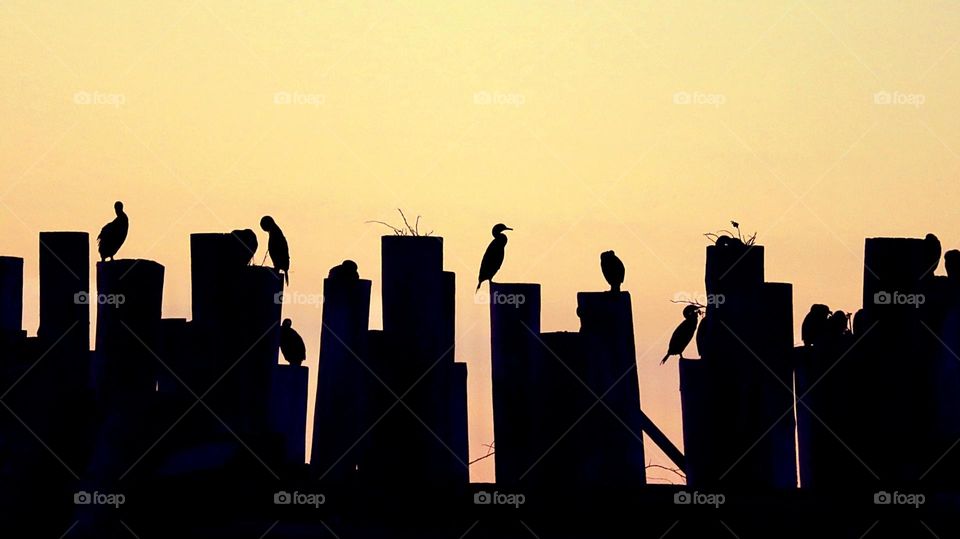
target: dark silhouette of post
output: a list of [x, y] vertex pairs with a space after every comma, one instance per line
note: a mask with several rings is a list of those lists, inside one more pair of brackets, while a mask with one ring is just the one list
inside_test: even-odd
[[40, 301], [39, 305], [40, 323], [37, 335], [44, 341], [51, 344], [60, 339], [57, 348], [78, 359], [90, 348], [89, 336], [90, 326], [90, 305], [95, 303], [89, 300], [89, 256], [90, 251], [89, 236], [86, 232], [41, 232], [39, 242]]
[[280, 440], [282, 460], [286, 465], [291, 467], [304, 464], [305, 460], [305, 447], [307, 399], [309, 368], [301, 365], [278, 365], [274, 366], [270, 399], [270, 432]]
[[98, 403], [100, 423], [94, 451], [88, 470], [92, 478], [112, 481], [119, 477], [151, 445], [151, 422], [147, 421], [155, 393], [159, 366], [155, 355], [160, 348], [162, 299], [165, 267], [151, 260], [124, 260], [97, 263], [97, 311], [96, 350], [94, 356], [93, 381]]
[[763, 248], [734, 241], [707, 247], [706, 280], [709, 302], [706, 315], [698, 329], [697, 340], [701, 361], [680, 361], [685, 451], [689, 484], [721, 484], [747, 488], [793, 488], [796, 484], [793, 411], [792, 288], [790, 284], [764, 283]]
[[367, 339], [371, 290], [371, 280], [340, 280], [328, 278], [324, 280], [324, 295], [315, 405], [310, 465], [312, 476], [331, 483], [344, 483], [356, 475], [366, 443], [361, 437], [369, 427], [369, 399], [375, 383], [364, 364], [369, 362]]
[[591, 435], [590, 445], [584, 448], [583, 460], [588, 464], [590, 481], [596, 485], [607, 487], [635, 486], [645, 483], [645, 465], [643, 441], [641, 435], [643, 424], [640, 403], [631, 299], [628, 292], [582, 292], [577, 295], [578, 307], [577, 311], [581, 321], [580, 333], [585, 357], [584, 381], [589, 387], [592, 394], [601, 399], [602, 405], [594, 407], [584, 420]]
[[[3, 337], [2, 343], [6, 344], [10, 338], [19, 336], [22, 330], [23, 302], [23, 258], [1, 256], [0, 261], [0, 333]], [[0, 350], [0, 355], [5, 351]]]
[[540, 357], [543, 351], [539, 338], [541, 330], [541, 293], [539, 284], [491, 283], [490, 289], [491, 356], [494, 432], [496, 447], [496, 477], [498, 484], [513, 485], [527, 479], [525, 475], [540, 455], [535, 453], [534, 430], [540, 419], [537, 414], [535, 389], [539, 380]]

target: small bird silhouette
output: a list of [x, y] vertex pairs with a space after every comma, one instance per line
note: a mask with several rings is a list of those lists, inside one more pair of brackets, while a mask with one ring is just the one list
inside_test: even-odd
[[98, 242], [98, 249], [102, 262], [109, 258], [112, 260], [124, 242], [127, 236], [129, 225], [128, 217], [123, 210], [123, 202], [117, 201], [114, 206], [116, 217], [102, 228], [100, 233], [97, 238]]
[[815, 346], [825, 335], [830, 315], [830, 309], [827, 305], [819, 304], [813, 304], [802, 322], [801, 331], [801, 336], [803, 341], [806, 346]]
[[500, 268], [503, 262], [507, 237], [503, 232], [509, 230], [514, 230], [501, 223], [494, 226], [492, 230], [492, 234], [494, 238], [488, 246], [483, 256], [479, 272], [477, 290], [478, 291], [483, 281], [487, 280], [491, 281]]
[[258, 249], [258, 240], [255, 232], [250, 229], [244, 229], [242, 230], [235, 230], [230, 233], [236, 241], [231, 254], [231, 261], [237, 265], [242, 266], [250, 264]]
[[849, 315], [842, 310], [838, 310], [831, 314], [828, 320], [827, 327], [827, 337], [834, 340], [850, 334], [849, 325]]
[[701, 314], [700, 308], [695, 305], [688, 305], [683, 310], [683, 315], [684, 319], [678, 326], [673, 333], [669, 342], [668, 351], [659, 364], [663, 365], [671, 355], [679, 355], [679, 359], [684, 359], [682, 354], [693, 338], [697, 328], [699, 315]]
[[285, 360], [292, 365], [299, 366], [304, 361], [306, 356], [305, 345], [303, 340], [297, 331], [292, 328], [292, 320], [288, 318], [283, 320], [280, 333], [280, 348]]
[[287, 241], [282, 231], [271, 216], [264, 216], [260, 222], [261, 229], [268, 232], [268, 253], [276, 270], [281, 271], [284, 275], [285, 283], [289, 285], [289, 275], [290, 259]]
[[344, 260], [342, 263], [331, 268], [328, 274], [328, 279], [346, 282], [359, 280], [358, 267], [356, 263], [351, 260]]
[[922, 277], [932, 276], [939, 265], [942, 248], [939, 239], [933, 233], [928, 233], [924, 239], [925, 263], [926, 272]]
[[949, 250], [944, 255], [943, 259], [946, 273], [949, 280], [954, 281], [960, 280], [960, 251], [956, 250]]
[[600, 260], [601, 269], [604, 277], [611, 287], [610, 291], [615, 292], [619, 292], [625, 276], [625, 269], [621, 260], [615, 255], [614, 251], [611, 250], [601, 253]]

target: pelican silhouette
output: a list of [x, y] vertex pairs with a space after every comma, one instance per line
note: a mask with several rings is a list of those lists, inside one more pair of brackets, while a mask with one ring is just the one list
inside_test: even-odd
[[615, 255], [614, 251], [610, 250], [602, 253], [600, 257], [601, 270], [605, 279], [611, 287], [610, 291], [615, 292], [619, 292], [625, 276], [625, 269], [621, 260]]
[[693, 338], [697, 328], [699, 316], [701, 312], [699, 307], [695, 305], [688, 305], [683, 310], [683, 315], [684, 319], [678, 326], [673, 333], [669, 342], [668, 349], [660, 364], [664, 364], [671, 355], [679, 355], [679, 359], [684, 359], [682, 354]]
[[503, 262], [507, 237], [503, 232], [512, 229], [501, 223], [493, 226], [492, 233], [494, 238], [488, 246], [483, 256], [479, 270], [477, 290], [478, 291], [483, 281], [487, 280], [491, 281], [500, 268]]
[[289, 285], [289, 275], [290, 259], [287, 241], [282, 231], [271, 216], [264, 216], [260, 222], [261, 229], [268, 233], [268, 253], [273, 263], [274, 269], [283, 272], [285, 283]]
[[123, 202], [117, 201], [114, 206], [116, 217], [102, 228], [100, 233], [97, 238], [98, 242], [98, 249], [102, 262], [109, 258], [112, 260], [124, 242], [127, 236], [129, 225], [128, 217], [123, 210]]
[[299, 366], [305, 359], [306, 354], [304, 341], [296, 330], [292, 329], [292, 323], [291, 319], [287, 318], [282, 323], [280, 334], [280, 348], [285, 360], [292, 365]]

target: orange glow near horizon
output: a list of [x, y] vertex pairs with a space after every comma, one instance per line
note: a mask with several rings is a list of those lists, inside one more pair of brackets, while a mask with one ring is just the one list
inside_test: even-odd
[[[868, 6], [824, 1], [686, 2], [399, 2], [259, 2], [244, 6], [217, 0], [66, 5], [13, 1], [0, 4], [0, 223], [4, 231], [0, 254], [25, 257], [25, 327], [35, 335], [38, 315], [37, 233], [46, 230], [87, 230], [93, 239], [121, 199], [131, 220], [130, 234], [118, 257], [154, 259], [166, 267], [164, 316], [190, 318], [189, 233], [257, 227], [261, 215], [273, 215], [291, 243], [290, 295], [319, 295], [327, 269], [349, 257], [374, 284], [371, 327], [380, 327], [379, 236], [390, 231], [368, 220], [399, 222], [398, 206], [445, 240], [445, 268], [457, 273], [457, 359], [469, 364], [470, 458], [482, 456], [492, 438], [488, 308], [472, 295], [479, 261], [497, 221], [513, 227], [499, 280], [543, 283], [543, 330], [576, 330], [576, 291], [605, 289], [598, 254], [612, 248], [627, 266], [624, 288], [632, 294], [643, 409], [677, 445], [682, 442], [676, 361], [658, 365], [682, 309], [670, 299], [703, 293], [704, 233], [727, 227], [734, 218], [766, 248], [766, 280], [793, 283], [796, 327], [812, 302], [850, 311], [859, 308], [864, 237], [939, 235], [945, 250], [960, 247], [960, 224], [955, 217], [960, 194], [960, 125], [956, 114], [960, 85], [960, 5], [877, 1]], [[310, 374], [315, 377], [321, 312], [319, 301], [284, 306], [307, 343]], [[473, 481], [493, 480], [493, 458], [471, 467]], [[666, 458], [648, 441], [647, 460], [668, 466]], [[651, 482], [671, 478], [652, 470]]]

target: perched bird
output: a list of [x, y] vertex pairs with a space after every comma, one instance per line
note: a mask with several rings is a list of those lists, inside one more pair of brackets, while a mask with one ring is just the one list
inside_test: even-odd
[[924, 237], [925, 267], [928, 268], [925, 273], [921, 278], [932, 276], [939, 265], [942, 249], [939, 239], [933, 233], [929, 233]]
[[859, 338], [864, 335], [866, 331], [870, 328], [869, 323], [870, 323], [867, 312], [861, 308], [853, 315], [852, 323], [853, 335]]
[[619, 293], [621, 284], [623, 283], [625, 274], [625, 269], [621, 260], [615, 255], [614, 251], [610, 250], [602, 253], [600, 257], [600, 263], [603, 276], [611, 287], [610, 291]]
[[354, 261], [350, 260], [344, 260], [341, 264], [331, 268], [328, 274], [328, 278], [332, 280], [345, 281], [354, 281], [359, 280], [358, 267]]
[[960, 251], [956, 250], [950, 250], [945, 253], [943, 258], [944, 260], [944, 264], [948, 279], [954, 281], [960, 279]]
[[660, 364], [664, 364], [671, 355], [679, 355], [680, 359], [684, 359], [682, 353], [692, 340], [697, 329], [699, 315], [701, 314], [700, 308], [695, 305], [688, 305], [683, 310], [683, 315], [684, 319], [678, 326], [673, 333], [669, 342], [668, 349]]
[[501, 223], [494, 226], [492, 230], [492, 234], [494, 238], [488, 246], [483, 256], [479, 272], [477, 290], [478, 291], [483, 281], [492, 279], [500, 268], [503, 262], [505, 249], [507, 238], [503, 232], [509, 230], [514, 230]]
[[284, 274], [285, 283], [289, 285], [289, 273], [290, 259], [287, 241], [282, 231], [271, 216], [264, 216], [260, 222], [261, 229], [268, 232], [268, 253], [273, 263], [274, 268]]
[[255, 232], [250, 229], [245, 229], [241, 230], [235, 230], [230, 233], [236, 241], [231, 254], [232, 261], [237, 265], [244, 266], [250, 264], [258, 249], [258, 240]]
[[828, 337], [832, 339], [837, 339], [849, 334], [849, 315], [842, 310], [838, 310], [831, 315], [828, 321], [827, 327]]
[[822, 339], [825, 333], [830, 315], [830, 309], [827, 305], [819, 304], [813, 304], [802, 322], [801, 331], [801, 336], [803, 341], [806, 346], [813, 346]]
[[105, 225], [98, 236], [98, 249], [102, 262], [108, 258], [112, 259], [124, 242], [127, 236], [129, 224], [128, 218], [123, 209], [123, 202], [117, 201], [114, 205], [116, 215], [115, 219]]
[[292, 328], [292, 320], [288, 318], [283, 320], [280, 333], [280, 348], [285, 360], [292, 365], [298, 366], [305, 360], [306, 354], [304, 342], [298, 332]]

